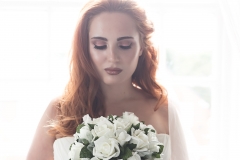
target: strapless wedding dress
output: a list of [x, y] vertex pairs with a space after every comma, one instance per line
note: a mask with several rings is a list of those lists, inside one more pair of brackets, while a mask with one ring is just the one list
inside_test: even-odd
[[[63, 137], [65, 138], [60, 138], [56, 140], [55, 141], [53, 145], [54, 153], [54, 160], [68, 160], [68, 154], [70, 145], [74, 142], [74, 137]], [[163, 152], [164, 156], [163, 160], [170, 160], [171, 151], [170, 148], [170, 139], [169, 135], [165, 134], [157, 134], [157, 137], [160, 142], [164, 144], [164, 148]]]

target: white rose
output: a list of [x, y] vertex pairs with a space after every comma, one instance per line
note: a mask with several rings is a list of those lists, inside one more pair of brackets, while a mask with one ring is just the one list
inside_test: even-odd
[[127, 142], [131, 140], [131, 136], [123, 129], [120, 129], [116, 130], [116, 139], [117, 139], [119, 144], [122, 146]]
[[127, 131], [131, 126], [133, 124], [127, 119], [119, 118], [116, 120], [116, 119], [113, 121], [114, 125], [115, 132], [117, 129], [121, 129], [121, 128]]
[[155, 132], [156, 134], [156, 132], [155, 128], [151, 125], [147, 125], [146, 128], [149, 128], [148, 132], [153, 132], [150, 130], [154, 130]]
[[80, 133], [76, 133], [80, 139], [84, 139], [88, 140], [89, 144], [92, 140], [93, 138], [93, 136], [90, 130], [88, 125], [86, 126], [85, 126], [80, 129]]
[[93, 155], [98, 158], [101, 159], [109, 159], [113, 157], [118, 157], [120, 153], [120, 151], [117, 140], [113, 138], [100, 137], [100, 138], [95, 141], [94, 140], [95, 147], [93, 149]]
[[81, 160], [80, 156], [79, 156], [81, 151], [84, 146], [83, 144], [76, 141], [72, 144], [72, 146], [70, 152], [68, 154], [70, 159], [73, 160]]
[[106, 118], [101, 116], [101, 117], [98, 118], [93, 120], [93, 123], [99, 126], [99, 125], [103, 125], [104, 124], [108, 126], [106, 127], [113, 129], [114, 127], [112, 123]]
[[103, 117], [99, 117], [101, 118], [95, 119], [96, 125], [95, 124], [94, 129], [91, 130], [92, 135], [95, 137], [97, 136], [98, 137], [104, 136], [109, 137], [114, 137], [114, 127], [112, 123], [107, 119]]
[[92, 124], [93, 122], [92, 123], [92, 119], [88, 114], [83, 116], [83, 121], [85, 125], [88, 125], [89, 123]]
[[74, 133], [76, 134], [73, 134], [75, 142], [76, 141], [79, 139], [78, 133]]
[[130, 157], [126, 160], [141, 160], [141, 157], [136, 153], [138, 152], [133, 152], [133, 156]]
[[129, 121], [131, 123], [135, 125], [139, 123], [139, 120], [137, 116], [134, 115], [136, 114], [129, 112], [124, 112], [123, 115], [123, 119], [125, 119]]
[[131, 128], [131, 132], [132, 138], [130, 142], [131, 143], [135, 144], [137, 145], [135, 149], [134, 150], [134, 151], [141, 152], [148, 151], [149, 145], [148, 136], [141, 130], [136, 130], [133, 128]]
[[159, 142], [157, 137], [156, 134], [157, 133], [149, 132], [148, 131], [148, 136], [147, 134], [149, 141], [149, 150], [152, 152], [158, 152], [159, 150], [159, 146], [157, 145], [161, 144], [163, 144]]
[[93, 118], [92, 123], [95, 124], [105, 123], [106, 124], [113, 124], [105, 117], [102, 116], [98, 118]]
[[159, 152], [159, 145], [158, 147], [159, 143], [154, 142], [150, 142], [149, 145], [149, 150], [152, 152]]
[[159, 142], [155, 132], [148, 132], [147, 136], [148, 136], [149, 141], [152, 141]]
[[143, 130], [147, 127], [144, 123], [140, 123], [139, 129]]
[[147, 151], [141, 152], [138, 153], [140, 157], [151, 156], [152, 152], [148, 150]]
[[95, 124], [94, 129], [91, 130], [92, 135], [95, 137], [100, 137], [105, 136], [110, 138], [114, 137], [114, 132], [113, 128], [107, 128], [109, 127], [105, 124], [101, 124], [103, 125], [96, 125]]

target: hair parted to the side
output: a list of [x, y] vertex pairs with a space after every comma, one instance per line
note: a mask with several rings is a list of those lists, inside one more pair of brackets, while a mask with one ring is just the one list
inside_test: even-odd
[[145, 12], [134, 0], [91, 0], [85, 5], [81, 11], [81, 17], [77, 26], [74, 36], [71, 53], [70, 74], [70, 79], [65, 89], [65, 91], [58, 104], [57, 120], [51, 123], [50, 126], [49, 133], [53, 135], [59, 134], [62, 136], [72, 136], [76, 131], [77, 125], [82, 122], [82, 116], [88, 114], [92, 117], [105, 116], [104, 99], [104, 97], [101, 91], [99, 80], [97, 76], [98, 75], [95, 70], [92, 63], [89, 52], [89, 26], [92, 18], [97, 15], [103, 12], [120, 12], [129, 15], [135, 20], [143, 48], [143, 52], [139, 59], [137, 67], [132, 77], [132, 81], [133, 85], [138, 87], [149, 94], [154, 98], [157, 98], [159, 103], [165, 100], [166, 95], [164, 93], [164, 89], [156, 81], [155, 77], [158, 63], [157, 56], [157, 52], [150, 39], [153, 32], [154, 31], [152, 23], [147, 18]]

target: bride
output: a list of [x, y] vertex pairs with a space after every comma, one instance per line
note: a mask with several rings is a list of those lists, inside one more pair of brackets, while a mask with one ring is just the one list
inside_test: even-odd
[[152, 23], [148, 20], [143, 9], [139, 7], [137, 3], [132, 0], [92, 0], [85, 5], [81, 12], [81, 16], [76, 29], [73, 42], [71, 56], [71, 70], [70, 79], [62, 96], [54, 100], [50, 103], [40, 121], [34, 138], [27, 157], [28, 160], [46, 160], [50, 159], [61, 160], [68, 160], [69, 145], [74, 141], [73, 135], [76, 131], [77, 125], [82, 122], [82, 118], [86, 113], [93, 117], [112, 115], [122, 115], [124, 111], [132, 112], [147, 124], [151, 124], [158, 132], [157, 137], [164, 145], [164, 160], [187, 160], [188, 158], [183, 134], [176, 110], [175, 110], [173, 101], [169, 98], [165, 89], [156, 82], [155, 75], [157, 67], [157, 52], [151, 42], [151, 35], [154, 31]]

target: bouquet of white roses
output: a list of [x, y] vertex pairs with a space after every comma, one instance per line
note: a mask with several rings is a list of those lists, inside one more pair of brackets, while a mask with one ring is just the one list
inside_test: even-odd
[[71, 144], [69, 154], [69, 159], [72, 160], [106, 160], [110, 159], [117, 160], [119, 159], [126, 160], [157, 159], [162, 159], [163, 144], [159, 142], [156, 136], [156, 130], [150, 125], [146, 125], [142, 122], [139, 121], [137, 116], [132, 113], [128, 112], [124, 112], [121, 117], [111, 115], [107, 117], [92, 118], [88, 115], [83, 116], [83, 123], [78, 126], [74, 135], [75, 141]]

